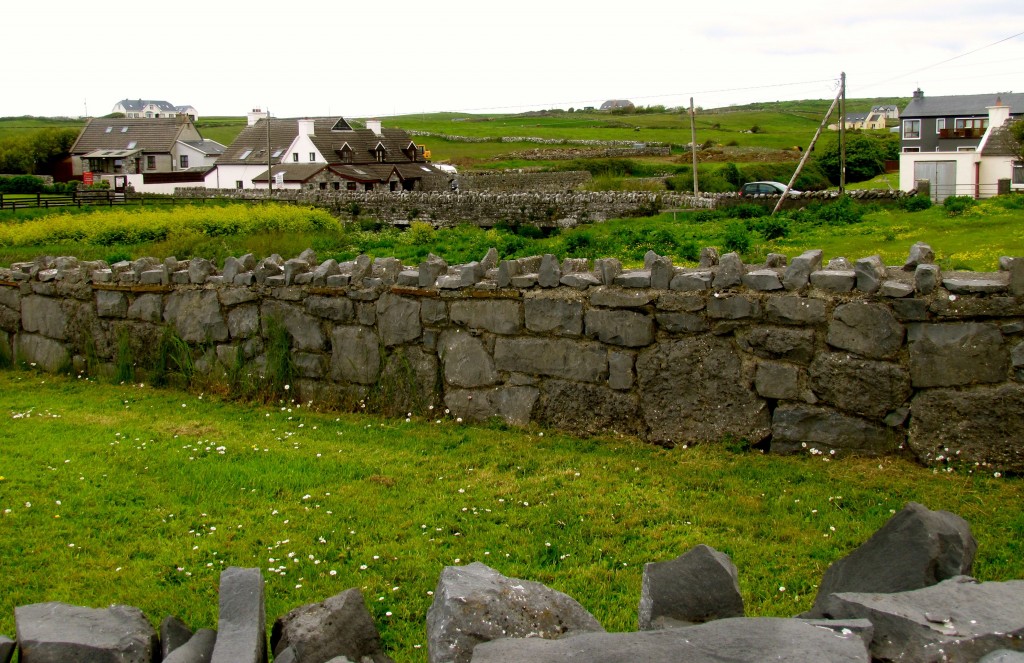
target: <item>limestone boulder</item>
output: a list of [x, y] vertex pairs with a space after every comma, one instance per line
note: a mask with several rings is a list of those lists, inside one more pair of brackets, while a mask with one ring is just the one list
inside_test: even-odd
[[468, 663], [473, 657], [473, 649], [481, 643], [504, 638], [554, 639], [571, 637], [584, 633], [604, 631], [596, 619], [572, 598], [538, 583], [504, 576], [482, 563], [476, 562], [462, 567], [444, 567], [437, 585], [433, 602], [427, 614], [427, 634], [430, 663]]
[[644, 631], [662, 628], [667, 624], [702, 623], [718, 619], [744, 616], [744, 605], [738, 581], [737, 569], [728, 556], [706, 545], [699, 545], [673, 560], [646, 564], [643, 571], [641, 595], [639, 606], [639, 630]]
[[331, 379], [360, 384], [374, 384], [379, 377], [381, 368], [380, 345], [377, 335], [365, 327], [343, 326], [334, 328], [331, 337], [332, 352], [331, 359]]
[[860, 417], [844, 414], [829, 408], [798, 403], [784, 403], [777, 407], [772, 416], [772, 432], [771, 449], [772, 453], [786, 454], [801, 453], [840, 455], [849, 453], [872, 456], [894, 453], [903, 441], [902, 434], [881, 424]]
[[444, 397], [445, 406], [451, 411], [451, 416], [469, 421], [483, 422], [496, 417], [509, 425], [518, 426], [527, 426], [533, 419], [533, 412], [539, 396], [538, 387], [527, 385], [515, 385], [483, 389], [448, 389]]
[[159, 629], [161, 655], [163, 659], [167, 658], [168, 654], [186, 643], [192, 638], [193, 634], [192, 630], [179, 618], [172, 616], [167, 616], [161, 623]]
[[230, 333], [215, 290], [173, 291], [167, 296], [163, 313], [163, 320], [173, 326], [179, 336], [187, 342], [196, 344], [227, 341]]
[[293, 651], [295, 663], [324, 663], [338, 656], [343, 656], [350, 660], [371, 663], [391, 663], [391, 659], [384, 654], [379, 634], [359, 589], [352, 588], [318, 603], [306, 605], [296, 608], [274, 622], [271, 635], [271, 645], [276, 658], [289, 648]]
[[839, 409], [879, 419], [904, 404], [911, 394], [910, 377], [906, 369], [895, 363], [867, 360], [844, 353], [820, 353], [808, 368], [813, 391], [820, 400]]
[[207, 663], [211, 661], [216, 643], [217, 633], [211, 629], [200, 629], [186, 642], [173, 650], [163, 659], [163, 663]]
[[156, 632], [141, 610], [133, 607], [116, 605], [103, 609], [95, 609], [53, 602], [15, 607], [16, 630], [21, 663], [67, 663], [71, 661], [86, 661], [98, 663], [151, 663], [159, 654], [159, 644]]
[[219, 591], [219, 605], [218, 632], [210, 663], [267, 663], [266, 624], [264, 601], [264, 582], [259, 568], [228, 567], [221, 573]]
[[997, 325], [983, 323], [939, 323], [912, 325], [908, 333], [911, 377], [914, 387], [948, 387], [984, 383], [1000, 382], [1007, 378], [1009, 354]]
[[835, 348], [851, 351], [872, 359], [885, 359], [893, 357], [903, 345], [905, 329], [885, 306], [865, 302], [853, 302], [838, 306], [834, 311], [832, 320], [828, 327], [827, 343]]
[[378, 327], [382, 343], [388, 347], [410, 342], [419, 338], [422, 332], [422, 327], [420, 321], [420, 305], [418, 301], [386, 293], [381, 296], [377, 304], [376, 314]]
[[932, 663], [938, 661], [953, 663], [974, 663], [999, 650], [1023, 650], [1024, 646], [1024, 580], [982, 583], [965, 576], [957, 576], [930, 587], [897, 593], [862, 593], [848, 592], [832, 594], [824, 606], [824, 611], [836, 618], [867, 618], [873, 623], [874, 629], [870, 650], [873, 660], [915, 663]]
[[613, 432], [623, 434], [635, 434], [639, 432], [639, 423], [635, 415], [639, 406], [637, 396], [600, 385], [551, 379], [544, 381], [540, 393], [540, 399], [534, 411], [534, 416], [537, 422], [557, 429], [584, 436]]
[[6, 636], [0, 635], [0, 663], [9, 663], [13, 656], [16, 646], [16, 642]]
[[318, 319], [306, 313], [297, 306], [273, 300], [263, 302], [261, 309], [261, 318], [264, 336], [266, 334], [270, 320], [277, 320], [287, 331], [291, 339], [292, 348], [297, 351], [312, 352], [321, 351], [325, 345], [325, 338]]
[[456, 387], [474, 388], [492, 385], [498, 381], [498, 374], [495, 369], [494, 362], [480, 338], [464, 331], [445, 331], [441, 336], [439, 353], [444, 369], [445, 382]]
[[910, 591], [933, 585], [956, 576], [971, 574], [977, 544], [966, 521], [950, 512], [929, 510], [921, 504], [910, 502], [867, 541], [847, 556], [833, 563], [825, 573], [810, 616], [852, 617], [856, 615], [829, 613], [830, 595], [845, 592], [890, 593]]

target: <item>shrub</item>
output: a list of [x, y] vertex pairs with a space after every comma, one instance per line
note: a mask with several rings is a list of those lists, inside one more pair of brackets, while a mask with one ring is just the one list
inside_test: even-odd
[[723, 237], [723, 245], [726, 251], [733, 251], [742, 254], [748, 252], [752, 243], [749, 232], [745, 224], [737, 222], [732, 222], [726, 228]]
[[932, 201], [929, 196], [919, 194], [912, 197], [905, 198], [901, 203], [901, 207], [907, 211], [914, 212], [926, 210], [932, 207]]
[[11, 194], [28, 194], [43, 193], [46, 188], [42, 179], [31, 175], [17, 175], [8, 177], [0, 177], [0, 193]]
[[802, 211], [801, 220], [807, 220], [813, 223], [822, 223], [830, 225], [846, 225], [858, 223], [863, 220], [864, 209], [847, 196], [843, 196], [832, 202], [812, 205]]
[[768, 241], [783, 238], [788, 236], [790, 231], [789, 219], [781, 216], [769, 216], [754, 220], [752, 225], [754, 229], [762, 235]]
[[949, 216], [957, 216], [977, 205], [975, 199], [969, 196], [949, 196], [944, 200], [943, 205], [946, 212]]

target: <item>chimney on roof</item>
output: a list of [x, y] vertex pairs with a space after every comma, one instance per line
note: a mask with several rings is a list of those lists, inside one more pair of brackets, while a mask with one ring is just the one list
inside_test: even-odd
[[913, 94], [913, 98], [916, 99], [922, 99], [924, 98], [924, 94], [921, 88], [917, 88], [914, 92]]
[[372, 130], [376, 136], [381, 136], [382, 132], [382, 121], [375, 119], [368, 119], [366, 122], [366, 128]]
[[1010, 118], [1010, 107], [1002, 104], [1000, 99], [997, 98], [996, 105], [987, 108], [989, 115], [989, 127], [994, 128], [1003, 126]]
[[304, 118], [298, 120], [298, 135], [305, 136], [315, 135], [314, 122], [313, 118]]
[[252, 126], [256, 124], [258, 120], [263, 119], [268, 117], [269, 113], [263, 111], [259, 108], [255, 108], [250, 112], [248, 114], [248, 119], [247, 126]]

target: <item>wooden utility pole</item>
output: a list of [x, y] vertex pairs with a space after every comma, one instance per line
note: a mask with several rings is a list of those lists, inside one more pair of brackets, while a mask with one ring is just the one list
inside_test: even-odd
[[845, 103], [846, 97], [845, 93], [846, 81], [846, 76], [845, 72], [841, 72], [840, 85], [840, 132], [839, 136], [840, 146], [840, 171], [839, 194], [843, 195], [845, 191], [846, 175], [846, 110]]
[[271, 151], [271, 115], [268, 107], [266, 120], [267, 122], [267, 154], [268, 176], [268, 198], [271, 197], [273, 190], [273, 177]]
[[690, 109], [689, 113], [690, 117], [691, 141], [692, 168], [693, 170], [693, 196], [699, 196], [698, 172], [697, 149], [695, 127], [695, 115], [693, 98], [691, 96], [690, 101]]
[[800, 173], [811, 153], [818, 138], [825, 127], [832, 113], [840, 100], [841, 90], [835, 98], [829, 108], [817, 130], [810, 144], [804, 153], [794, 173], [775, 206], [771, 214], [772, 216], [778, 211]]

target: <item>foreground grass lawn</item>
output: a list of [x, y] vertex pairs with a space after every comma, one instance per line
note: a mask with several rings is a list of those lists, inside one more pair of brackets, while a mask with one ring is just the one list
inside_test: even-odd
[[897, 459], [828, 461], [819, 457], [781, 458], [708, 447], [664, 450], [629, 439], [580, 440], [548, 432], [464, 426], [439, 414], [440, 422], [315, 412], [308, 404], [248, 405], [138, 385], [113, 385], [13, 370], [0, 372], [0, 540], [0, 633], [14, 635], [13, 607], [40, 601], [64, 601], [98, 608], [115, 602], [140, 607], [155, 622], [172, 613], [195, 627], [216, 627], [218, 574], [227, 565], [262, 567], [266, 581], [268, 620], [351, 587], [361, 588], [390, 653], [399, 661], [426, 661], [425, 615], [441, 568], [481, 560], [507, 575], [539, 581], [574, 596], [610, 630], [634, 630], [644, 562], [671, 559], [701, 542], [728, 553], [737, 566], [748, 615], [788, 616], [809, 608], [826, 565], [858, 546], [909, 500], [966, 517], [980, 545], [974, 575], [987, 581], [1024, 577], [1024, 481], [966, 471], [936, 473]]

